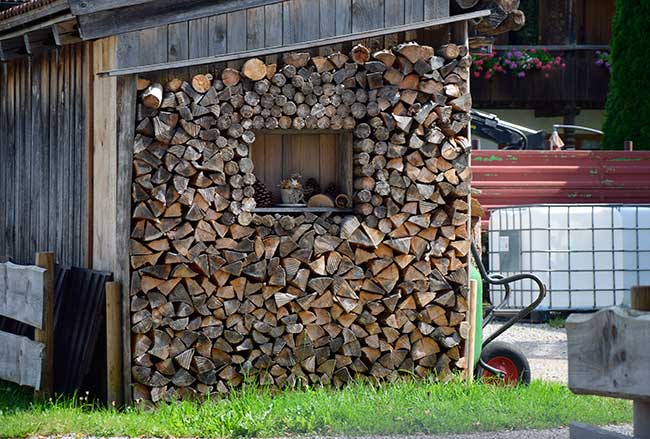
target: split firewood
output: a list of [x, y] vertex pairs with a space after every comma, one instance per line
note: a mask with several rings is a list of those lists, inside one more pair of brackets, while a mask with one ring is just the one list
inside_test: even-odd
[[[470, 244], [469, 222], [479, 224], [478, 209], [466, 199], [471, 193], [466, 130], [471, 101], [466, 82], [469, 78], [466, 48], [445, 45], [436, 56], [432, 47], [410, 43], [372, 53], [360, 44], [349, 52], [312, 57], [307, 53], [286, 53], [277, 65], [258, 59], [247, 60], [240, 68], [228, 67], [213, 77], [208, 73], [171, 79], [164, 87], [152, 83], [141, 93], [133, 147], [130, 313], [133, 347], [132, 375], [138, 397], [154, 402], [228, 392], [251, 374], [266, 386], [344, 384], [359, 374], [394, 380], [401, 373], [442, 376], [462, 364], [462, 343], [468, 332], [461, 329], [467, 310], [466, 289]], [[259, 154], [258, 143], [268, 135], [259, 131], [277, 129], [350, 131], [350, 180], [311, 185], [307, 205], [329, 211], [315, 214], [307, 207], [288, 213], [255, 211], [261, 207], [272, 210], [275, 200], [270, 190], [279, 181], [263, 181], [266, 154]]]
[[161, 85], [156, 83], [150, 85], [146, 88], [142, 94], [142, 102], [144, 106], [155, 109], [159, 108], [162, 102], [163, 96], [163, 89]]

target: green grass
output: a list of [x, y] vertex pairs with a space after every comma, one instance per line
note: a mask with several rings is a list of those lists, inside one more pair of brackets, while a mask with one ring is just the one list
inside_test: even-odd
[[548, 322], [549, 326], [553, 328], [565, 328], [566, 320], [566, 316], [559, 315], [559, 316], [552, 316]]
[[198, 404], [186, 402], [165, 405], [152, 412], [131, 408], [121, 412], [113, 409], [99, 408], [79, 399], [63, 399], [48, 403], [31, 403], [27, 395], [14, 387], [0, 383], [0, 437], [73, 433], [102, 436], [116, 435], [131, 436], [190, 437], [235, 437], [325, 434], [385, 434], [450, 433], [485, 430], [556, 427], [576, 421], [600, 424], [631, 422], [631, 405], [628, 401], [573, 395], [564, 385], [535, 381], [529, 387], [509, 388], [477, 384], [470, 386], [458, 381], [444, 384], [430, 382], [405, 382], [378, 386], [362, 383], [337, 391], [326, 389], [291, 390], [277, 392], [249, 387], [234, 393], [226, 399]]

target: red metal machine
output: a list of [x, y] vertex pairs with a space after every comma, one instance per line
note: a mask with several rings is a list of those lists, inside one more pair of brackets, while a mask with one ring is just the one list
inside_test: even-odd
[[482, 194], [477, 198], [488, 212], [491, 208], [518, 205], [560, 203], [564, 204], [597, 203], [614, 203], [633, 204], [650, 203], [650, 151], [543, 151], [521, 150], [480, 150], [472, 152], [473, 187], [480, 189]]

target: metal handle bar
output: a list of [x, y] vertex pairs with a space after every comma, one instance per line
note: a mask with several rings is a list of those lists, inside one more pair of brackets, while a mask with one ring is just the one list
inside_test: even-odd
[[[504, 296], [501, 302], [497, 305], [492, 307], [490, 314], [486, 316], [483, 322], [484, 329], [496, 316], [495, 311], [500, 309], [504, 307], [507, 303], [511, 295], [512, 290], [509, 284], [503, 285], [505, 292]], [[492, 276], [493, 278], [502, 279], [505, 277], [500, 274], [493, 274]]]
[[483, 341], [482, 348], [484, 348], [512, 326], [525, 318], [542, 302], [546, 295], [546, 288], [542, 281], [537, 276], [527, 273], [519, 274], [508, 277], [504, 277], [501, 275], [490, 276], [483, 265], [478, 251], [473, 243], [471, 243], [471, 249], [472, 255], [483, 280], [491, 285], [497, 285], [506, 286], [511, 283], [525, 279], [529, 279], [536, 283], [539, 289], [539, 294], [536, 300], [521, 310], [514, 316], [507, 321], [489, 337]]

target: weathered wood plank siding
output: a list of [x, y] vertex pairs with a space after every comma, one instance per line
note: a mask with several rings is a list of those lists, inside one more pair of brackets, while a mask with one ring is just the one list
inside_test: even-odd
[[139, 66], [159, 62], [173, 61], [309, 41], [356, 32], [413, 23], [429, 19], [449, 16], [449, 0], [287, 0], [281, 3], [251, 8], [245, 10], [156, 27], [146, 31], [127, 32], [118, 36], [118, 68]]
[[86, 267], [88, 239], [86, 192], [87, 164], [85, 137], [86, 125], [85, 105], [88, 98], [84, 83], [83, 65], [88, 54], [82, 43], [47, 52], [34, 57], [17, 59], [0, 65], [0, 255], [8, 256], [16, 263], [31, 263], [37, 251], [55, 251], [57, 263]]

